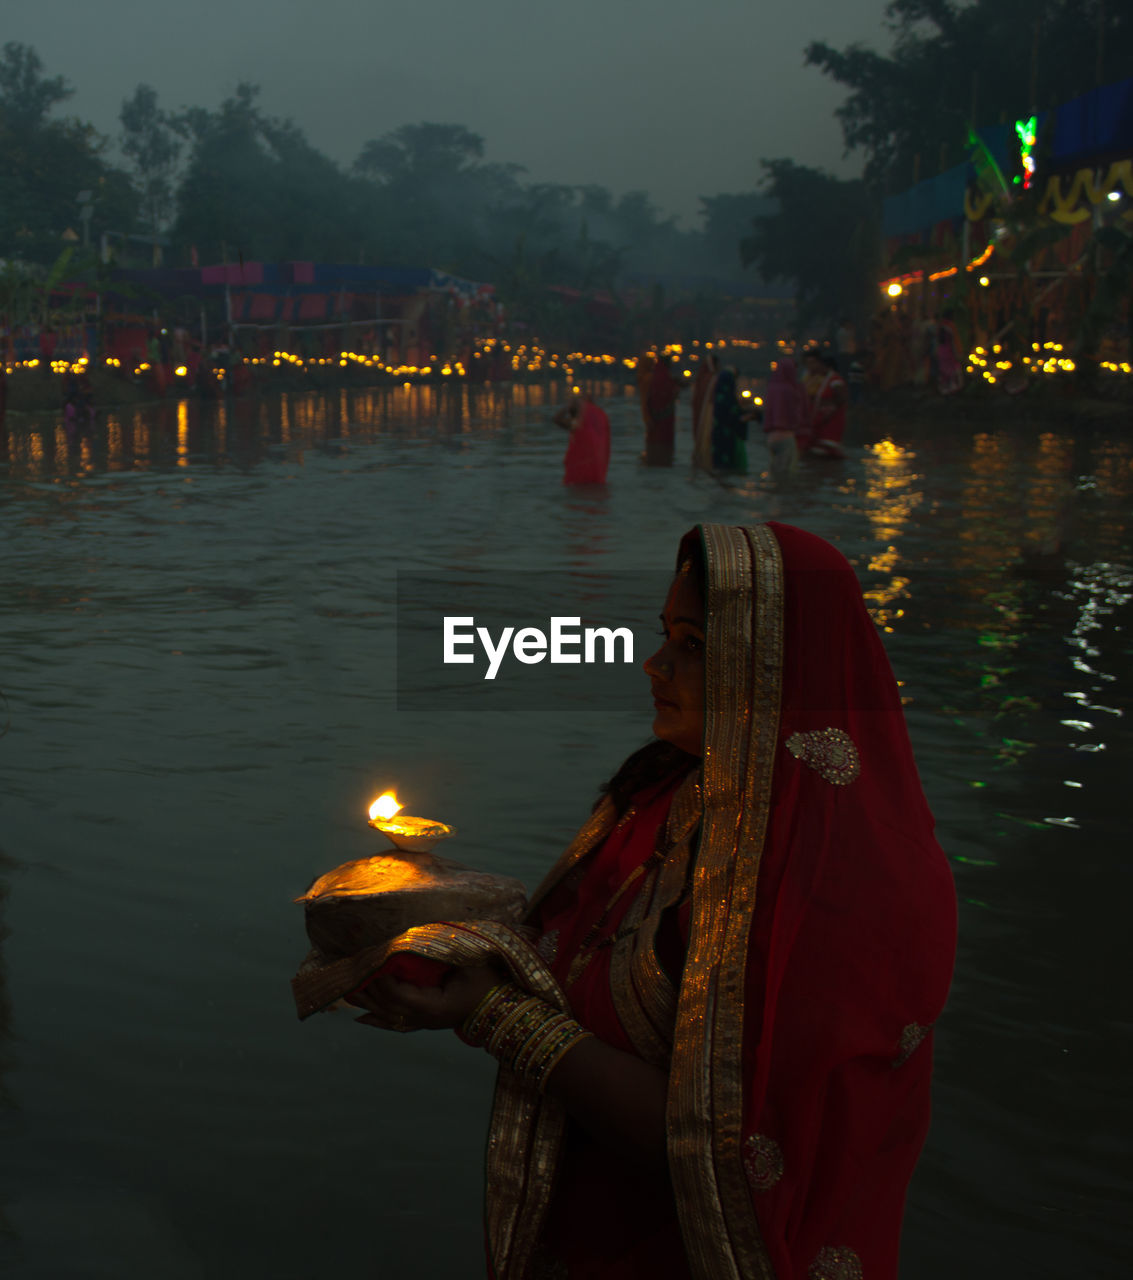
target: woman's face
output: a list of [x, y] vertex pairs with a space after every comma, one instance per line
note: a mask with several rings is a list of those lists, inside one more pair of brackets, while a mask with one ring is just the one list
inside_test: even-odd
[[661, 618], [665, 643], [644, 664], [644, 670], [650, 677], [656, 715], [652, 727], [655, 736], [691, 754], [699, 756], [703, 753], [705, 686], [704, 604], [691, 573], [680, 573], [670, 589]]

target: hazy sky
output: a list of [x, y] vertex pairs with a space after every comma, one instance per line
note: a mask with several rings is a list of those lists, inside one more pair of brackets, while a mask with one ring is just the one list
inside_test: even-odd
[[293, 117], [315, 145], [339, 161], [352, 162], [363, 142], [408, 122], [462, 123], [485, 138], [487, 160], [520, 162], [533, 180], [603, 184], [617, 193], [643, 188], [662, 209], [692, 226], [701, 195], [754, 189], [761, 158], [788, 156], [847, 177], [860, 171], [860, 159], [843, 160], [840, 128], [832, 113], [844, 95], [814, 68], [803, 67], [803, 50], [809, 39], [889, 47], [882, 21], [885, 0], [708, 0], [678, 4], [670, 0], [400, 0], [202, 0], [173, 4], [165, 0], [0, 0], [0, 40], [33, 44], [50, 74], [63, 74], [77, 91], [64, 109], [116, 137], [120, 102], [142, 81], [154, 84], [164, 107], [215, 106], [243, 79], [259, 84], [267, 113]]

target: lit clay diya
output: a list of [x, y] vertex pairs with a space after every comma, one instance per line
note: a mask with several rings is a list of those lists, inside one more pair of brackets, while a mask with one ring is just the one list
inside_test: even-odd
[[397, 816], [400, 808], [392, 797], [381, 809], [378, 802], [371, 808], [369, 825], [380, 831], [395, 845], [396, 853], [382, 854], [345, 863], [315, 880], [304, 894], [293, 901], [304, 903], [308, 938], [324, 960], [341, 958], [381, 944], [415, 926], [443, 921], [490, 920], [514, 925], [521, 921], [527, 908], [524, 885], [516, 879], [479, 872], [430, 852], [433, 845], [455, 833], [452, 827], [435, 820]]

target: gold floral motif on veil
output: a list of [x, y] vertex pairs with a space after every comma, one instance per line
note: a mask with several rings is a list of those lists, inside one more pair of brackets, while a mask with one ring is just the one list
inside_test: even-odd
[[863, 1271], [861, 1261], [854, 1250], [844, 1247], [826, 1247], [821, 1249], [807, 1273], [808, 1280], [863, 1280]]
[[773, 1188], [780, 1180], [784, 1171], [784, 1161], [782, 1151], [777, 1141], [765, 1135], [756, 1133], [749, 1136], [744, 1143], [743, 1158], [750, 1185], [755, 1192], [763, 1192]]
[[923, 1041], [931, 1030], [931, 1026], [923, 1026], [915, 1022], [908, 1024], [903, 1030], [899, 1041], [897, 1055], [891, 1065], [896, 1068], [904, 1064]]
[[858, 777], [860, 770], [860, 760], [853, 739], [844, 731], [833, 727], [820, 730], [793, 733], [786, 741], [785, 746], [790, 753], [833, 785], [846, 785]]

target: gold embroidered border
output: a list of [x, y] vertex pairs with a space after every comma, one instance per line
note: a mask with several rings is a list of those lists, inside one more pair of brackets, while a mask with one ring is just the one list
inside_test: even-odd
[[707, 572], [709, 617], [706, 675], [706, 729], [703, 780], [704, 822], [693, 881], [693, 907], [689, 954], [680, 994], [669, 1096], [670, 1161], [689, 1261], [698, 1280], [775, 1280], [752, 1207], [742, 1155], [743, 1097], [742, 1062], [744, 977], [760, 857], [765, 836], [778, 725], [782, 653], [783, 567], [776, 538], [767, 526], [742, 531], [716, 525], [701, 526]]
[[656, 951], [656, 934], [665, 911], [678, 905], [684, 894], [687, 881], [691, 842], [687, 835], [665, 862], [659, 872], [656, 886], [643, 923], [635, 936], [630, 970], [633, 983], [645, 1015], [666, 1043], [666, 1069], [671, 1055], [677, 1010], [677, 990], [672, 979], [661, 964]]
[[766, 525], [745, 529], [755, 570], [754, 631], [751, 641], [753, 696], [746, 775], [737, 784], [744, 789], [741, 829], [737, 855], [732, 861], [733, 884], [722, 960], [722, 985], [719, 993], [713, 1068], [718, 1117], [716, 1160], [721, 1196], [740, 1274], [773, 1276], [752, 1204], [742, 1152], [744, 1090], [742, 1058], [746, 963], [757, 892], [758, 874], [766, 836], [779, 727], [783, 647], [783, 568], [778, 540]]
[[[667, 1068], [671, 1046], [664, 1040], [647, 1015], [634, 985], [631, 966], [636, 934], [624, 938], [614, 946], [609, 975], [610, 989], [619, 1020], [639, 1055], [653, 1065]], [[645, 917], [646, 904], [652, 887], [652, 877], [650, 883], [642, 888], [624, 918], [625, 926], [639, 926]]]
[[621, 1022], [637, 1052], [645, 1061], [669, 1070], [676, 1006], [676, 989], [656, 958], [653, 944], [663, 911], [679, 897], [686, 879], [690, 836], [701, 817], [699, 769], [685, 779], [674, 795], [666, 821], [658, 837], [661, 849], [669, 845], [669, 853], [659, 870], [642, 885], [623, 922], [634, 930], [614, 947], [610, 972], [610, 991]]

